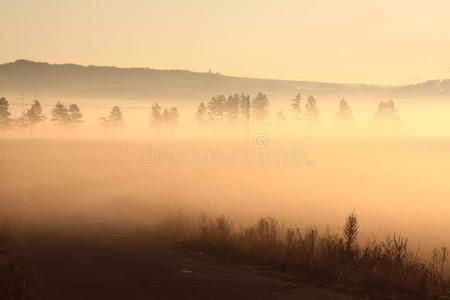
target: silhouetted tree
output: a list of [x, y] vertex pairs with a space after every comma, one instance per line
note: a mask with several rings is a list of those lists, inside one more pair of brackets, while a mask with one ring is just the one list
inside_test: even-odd
[[306, 120], [312, 123], [318, 123], [319, 119], [319, 112], [315, 98], [313, 96], [309, 96], [311, 97], [308, 97], [307, 102], [305, 106], [305, 110], [304, 114], [305, 120]]
[[280, 126], [284, 126], [286, 123], [286, 117], [283, 111], [284, 110], [279, 110], [277, 113], [277, 121]]
[[256, 97], [251, 101], [250, 99], [250, 95], [240, 94], [236, 93], [228, 96], [220, 95], [214, 97], [205, 105], [204, 103], [200, 103], [194, 116], [196, 121], [199, 125], [210, 124], [218, 126], [219, 125], [228, 125], [232, 126], [236, 125], [240, 122], [242, 126], [248, 126], [250, 122], [251, 113], [256, 121], [262, 121], [267, 119], [269, 114], [268, 108], [269, 102], [267, 96], [262, 93], [258, 93]]
[[82, 119], [83, 116], [77, 104], [70, 104], [68, 111], [69, 115], [68, 116], [68, 123], [69, 127], [74, 127], [84, 122]]
[[351, 109], [346, 100], [344, 98], [340, 100], [339, 105], [339, 109], [338, 113], [334, 115], [334, 117], [335, 121], [339, 124], [347, 125], [352, 123], [353, 121], [353, 117]]
[[115, 128], [122, 127], [124, 126], [123, 115], [121, 110], [119, 106], [114, 106], [111, 111], [108, 117], [104, 117], [100, 119], [101, 121], [101, 126], [107, 128]]
[[250, 95], [241, 94], [240, 99], [240, 104], [241, 120], [241, 124], [244, 126], [248, 126], [250, 122], [250, 116], [251, 108]]
[[400, 125], [401, 121], [397, 113], [394, 102], [390, 99], [391, 100], [384, 102], [382, 100], [379, 104], [378, 109], [375, 115], [375, 121], [388, 123], [392, 125]]
[[164, 126], [164, 128], [168, 127], [168, 124], [170, 120], [170, 113], [168, 108], [164, 108], [162, 114], [161, 118], [163, 126]]
[[51, 121], [55, 122], [59, 127], [69, 128], [73, 128], [82, 123], [83, 123], [82, 117], [83, 116], [77, 104], [71, 104], [68, 109], [62, 102], [58, 101], [52, 111], [52, 117]]
[[264, 94], [260, 92], [259, 91], [257, 95], [252, 101], [252, 110], [255, 122], [256, 121], [263, 121], [267, 119], [269, 115], [269, 111], [268, 109], [269, 105], [269, 101], [268, 97]]
[[0, 130], [8, 129], [10, 128], [12, 124], [12, 120], [10, 117], [11, 113], [9, 111], [9, 102], [3, 97], [1, 97], [0, 100]]
[[294, 122], [298, 122], [301, 118], [302, 111], [301, 106], [301, 93], [298, 93], [292, 101], [291, 106], [293, 114], [293, 118]]
[[225, 116], [229, 125], [236, 125], [239, 120], [239, 116], [240, 102], [241, 100], [239, 94], [233, 94], [235, 95], [230, 95], [227, 99], [225, 103]]
[[218, 95], [217, 97], [213, 97], [207, 104], [207, 108], [209, 112], [210, 121], [215, 125], [220, 125], [223, 123], [225, 108], [225, 104], [226, 100], [224, 95]]
[[171, 107], [169, 110], [169, 117], [167, 121], [168, 127], [173, 129], [174, 128], [178, 125], [178, 121], [179, 117], [178, 109], [175, 107]]
[[46, 118], [42, 113], [42, 108], [40, 103], [38, 100], [34, 100], [32, 105], [31, 105], [30, 109], [27, 110], [26, 115], [31, 127], [33, 127], [39, 123], [44, 121], [47, 119]]
[[46, 118], [42, 113], [42, 108], [40, 103], [38, 100], [34, 100], [30, 108], [23, 112], [21, 116], [20, 116], [14, 120], [15, 126], [23, 128], [29, 127], [34, 128], [37, 124], [46, 120]]
[[207, 124], [208, 116], [208, 112], [206, 106], [204, 102], [203, 102], [201, 103], [200, 103], [194, 116], [195, 120], [199, 126], [204, 126]]
[[[178, 125], [179, 114], [178, 111], [176, 107], [167, 108], [161, 109], [163, 108], [156, 103], [152, 106], [152, 110], [150, 118], [150, 123], [152, 127], [161, 129], [165, 129], [169, 128], [172, 129]], [[162, 114], [161, 112], [162, 109]]]
[[161, 124], [162, 120], [161, 111], [162, 107], [157, 103], [156, 103], [151, 107], [150, 123], [152, 127], [159, 127]]
[[52, 117], [51, 121], [56, 123], [57, 126], [62, 127], [66, 127], [68, 123], [69, 116], [69, 112], [67, 108], [62, 102], [58, 101], [52, 110]]

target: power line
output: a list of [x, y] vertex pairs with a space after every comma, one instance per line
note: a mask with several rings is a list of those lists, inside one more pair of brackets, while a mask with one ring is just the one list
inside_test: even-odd
[[[125, 106], [120, 106], [120, 108], [133, 109], [151, 109], [151, 104], [149, 104], [149, 106]], [[106, 108], [110, 109], [114, 106], [100, 106], [82, 105], [78, 105], [78, 107], [83, 108]], [[18, 103], [11, 103], [8, 105], [13, 106], [25, 106], [27, 107], [32, 105], [32, 103], [27, 103], [29, 104], [23, 103], [24, 104]], [[42, 107], [53, 107], [56, 105], [52, 104], [41, 104]]]

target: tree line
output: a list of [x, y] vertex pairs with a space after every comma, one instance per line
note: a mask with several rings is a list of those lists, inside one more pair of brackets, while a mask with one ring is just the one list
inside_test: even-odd
[[[258, 92], [254, 98], [246, 94], [218, 95], [213, 97], [207, 102], [200, 102], [194, 115], [195, 122], [202, 127], [211, 126], [215, 127], [230, 126], [248, 126], [252, 124], [263, 124], [271, 118], [270, 109], [270, 101], [266, 94]], [[38, 100], [34, 100], [30, 107], [22, 112], [19, 116], [12, 118], [9, 109], [9, 103], [6, 98], [0, 97], [0, 130], [14, 128], [31, 129], [48, 119], [43, 113], [41, 104]], [[290, 108], [293, 123], [320, 124], [320, 113], [317, 102], [314, 96], [309, 96], [304, 102], [299, 92], [291, 101]], [[54, 106], [51, 112], [51, 120], [57, 127], [68, 129], [76, 127], [84, 122], [82, 112], [77, 104], [66, 105], [59, 100]], [[177, 125], [180, 116], [177, 107], [163, 107], [156, 103], [151, 108], [149, 119], [149, 125], [158, 130], [173, 130]], [[401, 123], [393, 100], [380, 101], [374, 117], [374, 121], [397, 125]], [[99, 119], [99, 125], [105, 128], [118, 128], [124, 126], [124, 116], [119, 106], [114, 106], [108, 116]], [[354, 120], [351, 108], [346, 99], [341, 99], [338, 104], [338, 111], [333, 117], [337, 125], [351, 125]], [[286, 125], [287, 118], [283, 109], [276, 112], [275, 118], [279, 125]]]
[[[260, 92], [252, 99], [250, 95], [242, 94], [233, 94], [228, 96], [220, 95], [211, 98], [207, 103], [201, 102], [198, 106], [194, 116], [196, 123], [200, 126], [234, 126], [239, 124], [247, 126], [251, 123], [263, 123], [271, 118], [269, 108], [270, 102], [267, 96]], [[320, 124], [318, 104], [314, 96], [309, 96], [304, 103], [300, 92], [291, 101], [290, 106], [293, 124], [305, 123], [312, 124]], [[399, 125], [400, 122], [394, 102], [391, 100], [380, 102], [373, 121]], [[353, 123], [354, 119], [351, 108], [347, 101], [344, 98], [339, 101], [337, 113], [333, 117], [337, 125], [349, 125]], [[278, 110], [275, 116], [279, 125], [285, 125], [287, 118], [283, 110]]]
[[[28, 128], [32, 129], [40, 123], [44, 122], [47, 118], [42, 112], [42, 106], [38, 100], [34, 100], [29, 109], [27, 109], [15, 118], [12, 118], [9, 109], [9, 103], [4, 97], [0, 97], [0, 127], [2, 130], [6, 129], [10, 129], [14, 127], [21, 128]], [[83, 116], [77, 104], [70, 104], [69, 107], [58, 101], [52, 110], [52, 116], [51, 121], [55, 123], [58, 127], [72, 128], [83, 122]]]
[[[4, 130], [14, 128], [33, 128], [38, 124], [44, 122], [48, 118], [43, 114], [41, 104], [38, 100], [34, 100], [29, 109], [22, 112], [19, 116], [12, 118], [9, 109], [9, 103], [5, 97], [0, 97], [0, 129]], [[59, 100], [54, 106], [51, 111], [52, 116], [50, 120], [58, 127], [67, 129], [76, 127], [84, 122], [82, 113], [80, 107], [76, 104], [71, 104], [67, 106]], [[179, 113], [175, 106], [162, 108], [157, 102], [151, 108], [151, 113], [149, 116], [149, 122], [150, 126], [159, 129], [173, 129], [178, 125]], [[108, 116], [99, 119], [99, 125], [104, 128], [118, 128], [124, 126], [124, 119], [122, 111], [119, 106], [114, 106], [111, 110]]]

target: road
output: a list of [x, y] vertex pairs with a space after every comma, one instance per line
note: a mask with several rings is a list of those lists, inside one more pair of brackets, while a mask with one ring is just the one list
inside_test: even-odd
[[362, 300], [357, 297], [340, 293], [326, 288], [319, 288], [301, 283], [295, 283], [262, 276], [232, 267], [209, 263], [163, 247], [154, 245], [144, 234], [117, 233], [106, 230], [96, 230], [87, 234], [42, 232], [24, 235], [19, 246], [26, 261], [29, 265], [33, 279], [45, 300], [106, 300], [124, 299], [128, 300], [153, 299], [293, 299], [318, 300]]

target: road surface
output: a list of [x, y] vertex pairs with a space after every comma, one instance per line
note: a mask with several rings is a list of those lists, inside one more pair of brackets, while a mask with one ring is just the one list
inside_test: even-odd
[[154, 245], [144, 234], [116, 233], [105, 230], [81, 234], [69, 233], [62, 234], [43, 232], [25, 235], [19, 244], [26, 261], [29, 265], [32, 277], [45, 300], [109, 300], [124, 299], [128, 300], [153, 299], [235, 299], [293, 299], [316, 300], [362, 300], [360, 298], [324, 288], [319, 288], [301, 283], [295, 283], [267, 277], [231, 267], [209, 263], [163, 247]]

